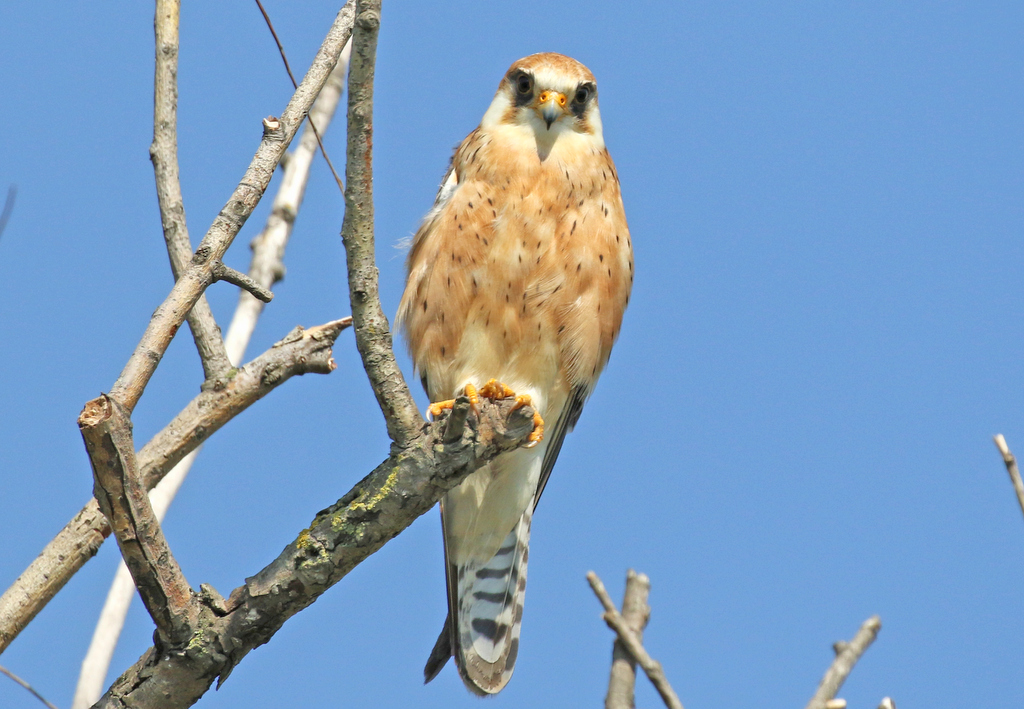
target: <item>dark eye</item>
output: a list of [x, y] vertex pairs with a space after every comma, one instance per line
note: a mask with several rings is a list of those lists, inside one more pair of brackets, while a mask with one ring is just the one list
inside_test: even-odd
[[574, 102], [581, 105], [586, 103], [591, 94], [591, 90], [589, 86], [584, 85], [579, 87], [578, 88], [574, 98]]
[[515, 80], [515, 84], [517, 92], [522, 95], [528, 95], [532, 90], [533, 83], [532, 78], [529, 74], [523, 73], [517, 76]]

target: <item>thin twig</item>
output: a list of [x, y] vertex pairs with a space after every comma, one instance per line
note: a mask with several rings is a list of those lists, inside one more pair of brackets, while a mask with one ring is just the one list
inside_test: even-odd
[[220, 261], [217, 261], [213, 263], [212, 274], [215, 281], [225, 281], [233, 284], [245, 290], [264, 303], [269, 303], [273, 298], [273, 293], [264, 287], [259, 283], [247, 275], [227, 266]]
[[997, 434], [994, 438], [995, 444], [1002, 456], [1008, 473], [1015, 490], [1018, 502], [1024, 514], [1024, 482], [1021, 477], [1016, 460], [1014, 456], [1008, 447], [1003, 434]]
[[[635, 702], [636, 661], [620, 640], [616, 639], [613, 645], [612, 662], [605, 704], [606, 709], [634, 709]], [[638, 574], [630, 568], [627, 575], [621, 615], [636, 637], [642, 643], [644, 629], [649, 619], [650, 611], [648, 600], [650, 589], [650, 579], [644, 574]]]
[[[161, 222], [173, 276], [176, 280], [188, 267], [193, 253], [189, 237], [180, 183], [177, 150], [177, 72], [179, 48], [179, 28], [180, 0], [157, 0], [155, 15], [154, 134], [149, 156], [153, 164]], [[187, 319], [203, 366], [205, 379], [212, 382], [226, 374], [230, 366], [221, 333], [206, 299], [202, 294], [188, 314]]]
[[0, 236], [2, 236], [12, 213], [17, 193], [17, 189], [16, 185], [11, 185], [8, 189], [3, 208], [0, 212]]
[[681, 702], [665, 676], [662, 666], [647, 653], [641, 642], [616, 608], [601, 580], [595, 572], [591, 571], [586, 574], [589, 584], [605, 610], [602, 617], [610, 628], [615, 631], [624, 648], [630, 653], [645, 672], [666, 705], [670, 709], [683, 709]]
[[[268, 14], [259, 0], [255, 0], [258, 7], [263, 16], [276, 44], [288, 75], [294, 88], [297, 88], [296, 80], [288, 62], [284, 48], [278, 36], [271, 20]], [[322, 142], [321, 136], [318, 130], [312, 114], [306, 117], [325, 160], [335, 180], [340, 192], [344, 194], [344, 186], [325, 149]]]
[[34, 696], [41, 702], [50, 709], [58, 709], [38, 693], [31, 685], [9, 670], [2, 666], [0, 666], [0, 672], [8, 677], [20, 685]]
[[834, 645], [836, 656], [832, 664], [823, 677], [815, 694], [808, 703], [805, 709], [825, 709], [827, 702], [833, 699], [859, 659], [876, 638], [881, 627], [881, 622], [879, 616], [872, 616], [863, 623], [851, 642], [839, 642]]
[[[330, 373], [335, 367], [331, 349], [338, 334], [352, 323], [350, 317], [311, 328], [295, 328], [284, 338], [258, 357], [242, 367], [220, 388], [209, 388], [198, 395], [136, 454], [144, 486], [151, 489], [183, 458], [229, 421], [293, 376], [311, 373]], [[83, 565], [95, 555], [111, 530], [94, 497], [57, 535], [0, 598], [0, 654], [36, 615]]]
[[380, 19], [380, 0], [357, 0], [349, 78], [345, 211], [342, 232], [346, 255], [350, 296], [356, 343], [363, 365], [386, 421], [389, 436], [399, 447], [408, 445], [419, 436], [424, 423], [395, 359], [389, 325], [380, 305], [374, 245], [374, 213], [372, 191], [372, 131], [374, 63]]
[[161, 639], [172, 646], [179, 645], [191, 636], [197, 610], [193, 592], [173, 556], [154, 513], [137, 467], [130, 420], [117, 401], [104, 394], [87, 403], [78, 421], [94, 473], [96, 497], [115, 534], [119, 547], [147, 609], [154, 621]]

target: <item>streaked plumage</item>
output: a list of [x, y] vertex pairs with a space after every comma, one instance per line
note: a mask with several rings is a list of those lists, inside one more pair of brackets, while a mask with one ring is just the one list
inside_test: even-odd
[[541, 443], [506, 454], [473, 474], [441, 500], [449, 595], [449, 618], [425, 671], [429, 682], [451, 654], [467, 687], [480, 694], [497, 693], [510, 679], [518, 650], [532, 514], [567, 432], [572, 429], [609, 356], [628, 300], [633, 278], [632, 250], [615, 168], [604, 144], [594, 76], [581, 63], [563, 55], [548, 53], [529, 56], [511, 65], [481, 123], [457, 148], [434, 205], [415, 237], [408, 260], [408, 280], [398, 314], [413, 360], [432, 402], [455, 397], [469, 384], [479, 387], [493, 378], [528, 396], [548, 424]]

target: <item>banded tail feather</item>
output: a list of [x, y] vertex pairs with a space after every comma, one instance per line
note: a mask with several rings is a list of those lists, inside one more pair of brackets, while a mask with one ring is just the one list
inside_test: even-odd
[[470, 691], [483, 696], [499, 692], [511, 679], [517, 658], [525, 594], [529, 536], [534, 504], [529, 504], [518, 522], [505, 538], [496, 553], [484, 564], [470, 562], [460, 566], [450, 564], [447, 571], [449, 584], [449, 616], [424, 669], [425, 682], [430, 682], [441, 670], [449, 657], [454, 657], [459, 674]]

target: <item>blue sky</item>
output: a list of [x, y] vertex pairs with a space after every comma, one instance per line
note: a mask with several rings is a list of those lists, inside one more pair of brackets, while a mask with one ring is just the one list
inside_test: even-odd
[[[1023, 5], [1006, 2], [816, 3], [812, 2], [672, 3], [385, 3], [379, 50], [375, 144], [378, 261], [385, 312], [395, 313], [404, 278], [401, 241], [429, 207], [452, 148], [478, 123], [509, 63], [535, 51], [561, 51], [586, 63], [597, 75], [606, 140], [618, 167], [636, 255], [637, 283], [611, 363], [565, 447], [535, 519], [522, 647], [514, 681], [489, 707], [601, 705], [612, 641], [583, 575], [593, 568], [618, 598], [629, 566], [651, 575], [653, 614], [646, 641], [688, 708], [804, 705], [831, 659], [831, 646], [878, 612], [884, 628], [842, 691], [852, 707], [873, 707], [887, 694], [905, 707], [1022, 706], [1019, 659], [1024, 649], [1024, 524], [990, 435], [1001, 431], [1023, 453], [1021, 283], [1024, 171]], [[146, 3], [40, 2], [7, 6], [0, 27], [0, 101], [8, 126], [0, 142], [0, 192], [16, 182], [19, 200], [0, 245], [0, 584], [5, 588], [91, 495], [91, 474], [74, 420], [84, 402], [110, 387], [171, 283], [147, 153], [152, 131], [152, 8]], [[292, 380], [231, 423], [206, 445], [164, 527], [188, 580], [227, 592], [268, 563], [304, 526], [387, 455], [387, 435], [348, 332], [336, 347], [337, 372]], [[446, 613], [440, 532], [436, 511], [424, 517], [254, 652], [198, 706], [475, 706], [450, 667], [426, 688], [419, 673]], [[291, 88], [255, 4], [232, 1], [186, 5], [182, 18], [180, 145], [185, 206], [194, 243], [222, 206], [258, 144], [261, 117], [281, 112]], [[349, 313], [339, 236], [343, 201], [319, 160], [286, 257], [287, 275], [261, 320], [248, 354], [257, 355], [297, 324], [314, 325]], [[118, 554], [108, 543], [0, 659], [61, 707], [69, 706], [78, 670]], [[202, 370], [185, 329], [173, 344], [134, 415], [136, 440], [146, 441], [198, 391]], [[266, 1], [295, 70], [303, 72], [338, 9], [328, 3]], [[111, 680], [149, 647], [153, 624], [136, 602], [113, 664]], [[266, 205], [247, 224], [225, 260], [244, 269]], [[208, 294], [224, 328], [237, 298], [233, 287], [219, 283]], [[18, 709], [39, 704], [0, 677], [0, 705]], [[641, 680], [637, 703], [655, 707], [658, 696]], [[326, 144], [339, 162], [345, 136], [332, 130]]]

